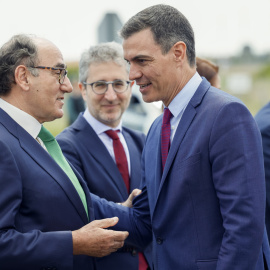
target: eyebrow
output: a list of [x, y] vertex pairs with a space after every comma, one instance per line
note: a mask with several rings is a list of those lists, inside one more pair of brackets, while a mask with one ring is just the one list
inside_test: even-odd
[[65, 68], [66, 70], [67, 67], [68, 66], [62, 63], [58, 63], [53, 67], [58, 68], [56, 67], [61, 68]]
[[138, 55], [134, 57], [130, 60], [133, 61], [134, 61], [141, 58], [152, 59], [150, 56], [144, 55]]

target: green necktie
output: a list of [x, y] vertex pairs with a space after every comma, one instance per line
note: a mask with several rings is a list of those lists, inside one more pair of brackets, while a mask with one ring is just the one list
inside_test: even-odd
[[85, 194], [76, 176], [71, 168], [69, 164], [66, 160], [57, 142], [54, 137], [46, 128], [42, 126], [41, 130], [38, 136], [43, 142], [46, 146], [47, 150], [52, 157], [67, 175], [73, 184], [79, 195], [81, 199], [84, 206], [86, 212], [88, 217], [88, 212]]

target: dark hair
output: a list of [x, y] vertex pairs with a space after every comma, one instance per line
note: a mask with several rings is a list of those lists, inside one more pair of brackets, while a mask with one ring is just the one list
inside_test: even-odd
[[[18, 66], [22, 64], [26, 66], [26, 67], [35, 66], [38, 60], [37, 53], [37, 48], [34, 42], [32, 37], [28, 35], [21, 34], [14, 36], [0, 48], [0, 95], [5, 95], [9, 93], [11, 89], [12, 85], [16, 83], [14, 74], [15, 70]], [[38, 71], [33, 69], [29, 71], [35, 76], [38, 76]]]
[[219, 68], [219, 67], [210, 61], [208, 60], [197, 57], [196, 56], [196, 61], [197, 71], [199, 74], [199, 75], [204, 77], [210, 82], [213, 77], [218, 74]]
[[141, 11], [129, 19], [124, 25], [120, 31], [120, 36], [125, 39], [142, 30], [149, 28], [153, 35], [155, 41], [161, 48], [163, 54], [167, 54], [172, 47], [176, 42], [181, 41], [186, 44], [187, 52], [187, 58], [191, 67], [195, 65], [195, 44], [194, 33], [192, 28], [189, 22], [186, 18], [181, 12], [174, 8], [168, 5], [159, 4], [147, 8]]

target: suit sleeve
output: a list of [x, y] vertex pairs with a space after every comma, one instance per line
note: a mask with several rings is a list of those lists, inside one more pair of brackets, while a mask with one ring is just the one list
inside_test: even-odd
[[212, 173], [213, 181], [220, 204], [220, 209], [223, 219], [223, 226], [225, 230], [219, 254], [217, 266], [217, 270], [238, 269], [255, 269], [263, 239], [264, 227], [265, 197], [263, 159], [260, 134], [256, 124], [253, 118], [245, 106], [239, 103], [229, 103], [222, 107], [217, 115], [212, 128], [209, 146], [210, 152], [210, 161], [212, 165]]
[[123, 231], [128, 231], [129, 235], [126, 241], [130, 244], [142, 249], [146, 247], [150, 243], [152, 239], [152, 230], [150, 220], [150, 215], [148, 203], [147, 192], [145, 188], [141, 194], [136, 197], [133, 202], [133, 208], [129, 208], [110, 202], [95, 195], [91, 194], [92, 199], [95, 212], [95, 219], [100, 219], [112, 217], [116, 216], [119, 217], [119, 221], [113, 229]]
[[7, 270], [21, 269], [22, 270], [34, 270], [52, 266], [58, 269], [73, 270], [73, 256], [72, 237], [71, 232], [42, 232], [38, 230], [34, 230], [21, 233], [16, 226], [21, 223], [17, 216], [20, 210], [20, 205], [23, 200], [23, 188], [21, 176], [16, 164], [16, 161], [13, 154], [10, 150], [8, 146], [0, 141], [0, 194], [0, 268]]

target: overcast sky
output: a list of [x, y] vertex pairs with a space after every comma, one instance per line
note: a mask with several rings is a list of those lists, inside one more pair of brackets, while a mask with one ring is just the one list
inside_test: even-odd
[[47, 38], [52, 41], [60, 48], [66, 61], [77, 61], [84, 50], [97, 43], [97, 29], [102, 20], [106, 12], [116, 12], [123, 23], [139, 11], [149, 6], [156, 4], [165, 3], [173, 6], [180, 10], [188, 19], [193, 27], [195, 36], [197, 55], [210, 57], [227, 56], [233, 55], [239, 52], [245, 44], [249, 44], [257, 54], [265, 53], [270, 51], [270, 0], [169, 0], [161, 2], [153, 0], [53, 0], [0, 0], [0, 45], [6, 42], [12, 35], [20, 33], [35, 34], [39, 36]]

